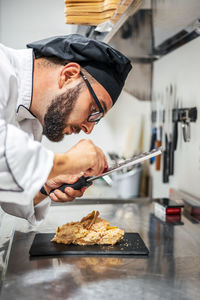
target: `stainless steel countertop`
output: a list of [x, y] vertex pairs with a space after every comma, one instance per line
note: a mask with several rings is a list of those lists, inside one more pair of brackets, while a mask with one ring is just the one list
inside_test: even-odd
[[[44, 223], [37, 228], [32, 228], [24, 221], [19, 221], [14, 224], [15, 233], [12, 241], [12, 234], [10, 234], [10, 243], [6, 239], [8, 265], [4, 263], [3, 277], [0, 298], [2, 300], [19, 300], [46, 299], [50, 300], [77, 299], [138, 299], [166, 299], [200, 299], [200, 224], [195, 224], [182, 215], [181, 225], [173, 225], [162, 221], [153, 214], [153, 204], [147, 199], [140, 199], [133, 201], [113, 201], [108, 198], [106, 202], [89, 199], [84, 199], [69, 205], [52, 206]], [[79, 220], [85, 215], [94, 209], [99, 210], [102, 217], [110, 221], [112, 225], [117, 225], [129, 232], [139, 232], [150, 252], [149, 257], [131, 257], [81, 256], [46, 257], [30, 259], [29, 250], [36, 232], [55, 232], [57, 226], [73, 220]], [[12, 246], [8, 260], [9, 245]], [[6, 218], [3, 225], [6, 226]], [[2, 244], [1, 249], [6, 245]]]

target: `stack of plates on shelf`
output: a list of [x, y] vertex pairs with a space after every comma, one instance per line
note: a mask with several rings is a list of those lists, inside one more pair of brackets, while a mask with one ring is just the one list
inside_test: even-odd
[[122, 2], [119, 0], [65, 0], [65, 23], [67, 24], [88, 25], [93, 25], [95, 26], [101, 23], [108, 21], [113, 15], [118, 6], [119, 2]]

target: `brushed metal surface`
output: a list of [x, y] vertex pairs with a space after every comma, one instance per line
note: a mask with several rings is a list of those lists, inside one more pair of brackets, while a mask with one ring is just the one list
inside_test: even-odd
[[[138, 299], [191, 299], [198, 299], [200, 292], [199, 280], [200, 276], [200, 225], [192, 223], [183, 216], [181, 225], [173, 225], [169, 223], [165, 223], [156, 217], [153, 212], [153, 205], [149, 200], [133, 202], [109, 204], [107, 199], [107, 204], [96, 204], [99, 202], [90, 200], [90, 204], [84, 204], [56, 206], [52, 206], [45, 222], [38, 227], [30, 229], [24, 226], [16, 231], [13, 239], [7, 271], [2, 286], [0, 296], [1, 300], [13, 299], [18, 300], [46, 299], [50, 300], [73, 299]], [[142, 258], [102, 257], [97, 256], [87, 257], [51, 257], [31, 259], [28, 253], [36, 232], [52, 232], [59, 225], [74, 220], [78, 220], [93, 209], [100, 211], [102, 217], [106, 218], [114, 225], [122, 227], [126, 231], [139, 233], [150, 251], [149, 257]]]

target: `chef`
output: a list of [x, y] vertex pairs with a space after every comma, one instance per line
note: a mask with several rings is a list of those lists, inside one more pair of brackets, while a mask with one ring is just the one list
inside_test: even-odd
[[[82, 196], [84, 189], [77, 191], [69, 187], [62, 192], [56, 188], [65, 183], [72, 183], [78, 180], [82, 172], [87, 176], [101, 174], [107, 165], [106, 157], [100, 148], [95, 145], [89, 140], [82, 140], [66, 152], [59, 154], [46, 149], [40, 142], [43, 134], [51, 141], [58, 142], [66, 135], [83, 131], [88, 134], [92, 131], [94, 126], [111, 108], [116, 101], [123, 87], [126, 78], [131, 68], [130, 61], [122, 54], [107, 44], [75, 34], [74, 35], [62, 36], [44, 39], [27, 45], [28, 49], [20, 50], [15, 50], [0, 44], [0, 204], [2, 209], [10, 214], [27, 219], [31, 224], [36, 224], [45, 217], [51, 200], [58, 202], [72, 201], [76, 197]], [[56, 189], [53, 193], [49, 193], [52, 189]]]

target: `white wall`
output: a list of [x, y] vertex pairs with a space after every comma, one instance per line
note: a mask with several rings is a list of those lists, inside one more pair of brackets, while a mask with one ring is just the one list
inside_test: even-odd
[[2, 36], [2, 0], [0, 0], [0, 41], [3, 39], [1, 38]]
[[177, 97], [179, 100], [179, 106], [184, 107], [188, 107], [197, 106], [198, 110], [198, 118], [196, 123], [191, 123], [191, 141], [188, 143], [184, 143], [180, 124], [179, 127], [178, 148], [175, 154], [175, 176], [170, 177], [170, 184], [162, 184], [162, 176], [161, 172], [155, 172], [154, 166], [151, 167], [154, 178], [153, 185], [154, 197], [168, 196], [169, 187], [172, 187], [183, 190], [197, 197], [200, 197], [200, 38], [198, 38], [183, 46], [156, 62], [154, 66], [154, 88], [155, 94], [164, 94], [167, 86], [171, 83], [177, 86]]
[[0, 0], [0, 41], [6, 45], [16, 48], [23, 48], [29, 42], [47, 37], [49, 36], [67, 34], [75, 32], [77, 26], [69, 25], [65, 25], [64, 6], [65, 8], [64, 0]]

